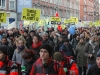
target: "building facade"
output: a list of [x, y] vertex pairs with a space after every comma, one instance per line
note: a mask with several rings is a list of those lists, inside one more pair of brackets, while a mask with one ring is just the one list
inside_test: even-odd
[[100, 19], [100, 3], [99, 5], [99, 21]]
[[67, 19], [69, 19], [72, 15], [74, 17], [78, 17], [79, 19], [79, 7], [80, 9], [79, 4], [80, 6], [79, 2], [80, 4], [79, 0], [33, 0], [33, 8], [36, 8], [41, 10], [41, 18], [48, 18], [56, 15], [55, 14], [57, 11], [59, 13], [59, 17], [63, 18], [62, 19], [62, 20]]
[[94, 0], [80, 0], [80, 20], [83, 21], [94, 21]]
[[0, 25], [7, 26], [10, 22], [12, 19], [14, 22], [14, 19], [16, 23], [17, 21], [16, 8], [16, 0], [0, 0], [0, 12], [6, 12], [7, 16], [6, 21], [6, 23], [3, 23]]
[[94, 0], [94, 18], [95, 22], [97, 20], [99, 20], [99, 0]]

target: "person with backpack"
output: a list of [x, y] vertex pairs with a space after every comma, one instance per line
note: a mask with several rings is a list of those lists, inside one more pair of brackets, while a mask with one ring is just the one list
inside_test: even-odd
[[0, 45], [0, 75], [19, 75], [18, 71], [18, 67], [16, 63], [12, 62], [12, 61], [7, 59], [8, 54], [7, 53], [7, 46], [3, 45]]
[[62, 67], [63, 66], [61, 66], [55, 61], [53, 61], [52, 56], [52, 51], [53, 51], [52, 47], [48, 44], [43, 44], [40, 48], [40, 53], [39, 51], [40, 57], [41, 58], [37, 58], [39, 59], [33, 64], [30, 74], [31, 75], [66, 75]]
[[[56, 52], [53, 57], [54, 59], [55, 60], [59, 62], [61, 66], [63, 66], [64, 71], [66, 74], [67, 75], [78, 75], [79, 73], [78, 74], [78, 69], [76, 63], [74, 61], [72, 56], [68, 57], [66, 55], [63, 51], [58, 51], [60, 52]], [[62, 74], [61, 73], [61, 75], [62, 75]]]

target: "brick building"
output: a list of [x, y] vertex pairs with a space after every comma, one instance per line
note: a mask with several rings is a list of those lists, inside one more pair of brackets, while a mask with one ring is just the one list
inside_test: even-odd
[[99, 20], [99, 0], [94, 0], [94, 20]]
[[94, 0], [80, 0], [80, 20], [85, 21], [94, 21]]
[[63, 19], [64, 19], [68, 18], [66, 19], [70, 18], [70, 16], [78, 17], [79, 19], [79, 0], [33, 0], [33, 8], [36, 8], [41, 9], [41, 14], [42, 14], [41, 18], [48, 18], [55, 15], [56, 12], [58, 12], [60, 17]]

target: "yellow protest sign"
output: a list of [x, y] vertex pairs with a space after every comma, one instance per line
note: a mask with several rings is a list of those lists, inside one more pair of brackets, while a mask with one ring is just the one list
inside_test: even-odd
[[60, 22], [61, 20], [61, 18], [57, 17], [51, 17], [50, 20], [56, 22]]
[[44, 26], [45, 25], [45, 21], [44, 20], [41, 20], [38, 22], [38, 26]]
[[78, 23], [78, 18], [76, 17], [71, 17], [69, 18], [73, 21], [72, 22]]
[[6, 23], [6, 13], [4, 12], [0, 12], [0, 23]]
[[22, 20], [25, 20], [38, 22], [40, 19], [40, 17], [41, 11], [37, 9], [27, 8], [23, 8], [22, 15]]
[[24, 26], [27, 26], [35, 22], [33, 21], [24, 21]]
[[64, 20], [65, 25], [66, 24], [75, 22], [74, 21], [73, 19], [67, 19], [69, 20]]

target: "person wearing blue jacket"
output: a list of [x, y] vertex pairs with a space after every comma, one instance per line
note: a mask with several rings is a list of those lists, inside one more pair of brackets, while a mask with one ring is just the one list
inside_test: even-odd
[[72, 45], [70, 44], [68, 39], [65, 39], [63, 44], [60, 48], [59, 51], [63, 51], [66, 55], [67, 56], [73, 56], [74, 58], [74, 53]]

